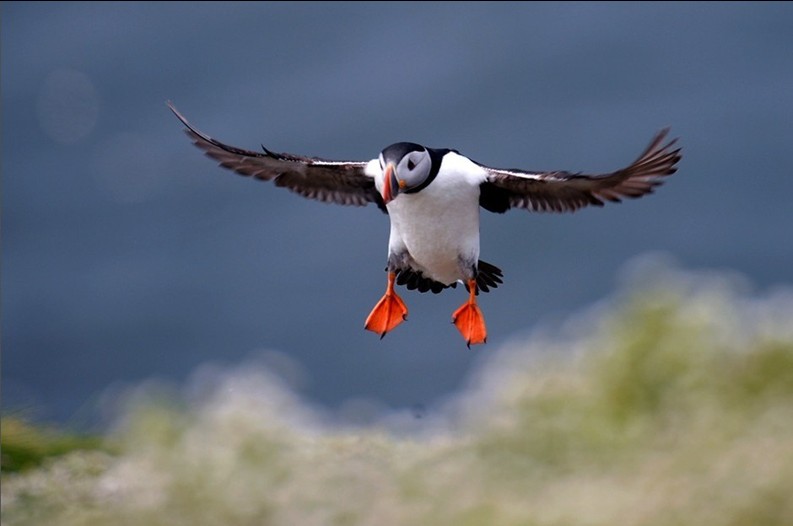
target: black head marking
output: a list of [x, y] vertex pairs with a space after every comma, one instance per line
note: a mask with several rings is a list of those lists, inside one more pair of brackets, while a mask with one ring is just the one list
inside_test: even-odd
[[387, 147], [381, 152], [382, 160], [386, 163], [390, 162], [397, 164], [408, 154], [415, 151], [421, 152], [425, 151], [429, 154], [431, 162], [431, 167], [427, 178], [419, 185], [403, 192], [407, 194], [415, 193], [425, 188], [434, 180], [438, 173], [444, 156], [451, 152], [458, 153], [454, 150], [448, 149], [438, 149], [425, 147], [416, 143], [406, 142], [398, 142]]
[[408, 154], [415, 151], [421, 152], [427, 150], [425, 147], [415, 143], [405, 142], [400, 142], [391, 145], [382, 150], [381, 155], [385, 163], [392, 162], [396, 165]]

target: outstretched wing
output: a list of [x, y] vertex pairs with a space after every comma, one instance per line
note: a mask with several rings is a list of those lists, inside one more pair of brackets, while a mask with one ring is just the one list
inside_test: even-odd
[[629, 166], [609, 174], [588, 175], [563, 171], [541, 172], [493, 168], [482, 165], [489, 177], [481, 184], [480, 205], [489, 211], [501, 213], [513, 207], [537, 211], [563, 212], [574, 211], [588, 205], [603, 206], [605, 201], [620, 202], [622, 198], [637, 198], [652, 192], [655, 187], [662, 184], [663, 178], [676, 172], [676, 165], [681, 158], [680, 148], [673, 148], [677, 139], [664, 143], [669, 129], [664, 129], [657, 134], [643, 153]]
[[298, 194], [308, 198], [345, 205], [354, 205], [361, 206], [374, 202], [382, 211], [387, 212], [380, 193], [375, 189], [374, 180], [363, 171], [368, 162], [350, 161], [332, 161], [273, 152], [262, 146], [263, 152], [251, 151], [224, 144], [195, 129], [169, 101], [168, 106], [186, 127], [185, 132], [206, 155], [218, 161], [219, 165], [245, 176], [252, 176], [263, 181], [273, 181], [276, 186], [284, 187]]

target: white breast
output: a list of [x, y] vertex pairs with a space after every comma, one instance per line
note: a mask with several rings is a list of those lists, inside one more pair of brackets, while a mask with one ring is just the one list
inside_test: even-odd
[[461, 155], [452, 152], [446, 155], [437, 176], [427, 187], [413, 194], [401, 194], [387, 205], [391, 222], [391, 236], [388, 249], [396, 252], [405, 247], [426, 276], [447, 285], [464, 278], [460, 269], [460, 259], [474, 263], [479, 259], [479, 186], [487, 175], [482, 168]]

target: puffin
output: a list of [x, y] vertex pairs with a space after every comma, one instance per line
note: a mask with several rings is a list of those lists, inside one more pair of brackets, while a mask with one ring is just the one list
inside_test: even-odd
[[480, 209], [499, 214], [512, 209], [521, 209], [533, 212], [572, 212], [588, 206], [601, 207], [607, 202], [616, 202], [649, 194], [677, 169], [682, 154], [676, 139], [668, 140], [669, 127], [660, 130], [641, 154], [628, 166], [610, 173], [592, 175], [561, 170], [541, 171], [496, 168], [477, 162], [454, 149], [429, 147], [411, 142], [398, 142], [384, 148], [376, 158], [366, 161], [338, 161], [271, 151], [262, 144], [262, 151], [252, 151], [223, 143], [198, 130], [168, 100], [167, 105], [184, 126], [184, 131], [196, 146], [221, 166], [241, 175], [271, 182], [307, 198], [324, 202], [356, 206], [374, 205], [390, 217], [390, 232], [386, 265], [387, 281], [385, 293], [365, 320], [364, 328], [383, 337], [407, 319], [408, 308], [394, 288], [403, 285], [409, 290], [438, 293], [461, 284], [467, 289], [467, 299], [452, 315], [452, 321], [468, 346], [486, 343], [487, 331], [483, 314], [477, 303], [478, 292], [488, 292], [504, 283], [501, 268], [480, 259]]

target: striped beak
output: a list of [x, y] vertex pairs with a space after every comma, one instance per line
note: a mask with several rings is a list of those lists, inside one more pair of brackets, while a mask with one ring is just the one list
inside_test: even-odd
[[387, 204], [394, 199], [399, 192], [399, 183], [396, 177], [396, 171], [393, 163], [388, 163], [384, 171], [383, 178], [383, 190], [382, 195], [384, 203]]

